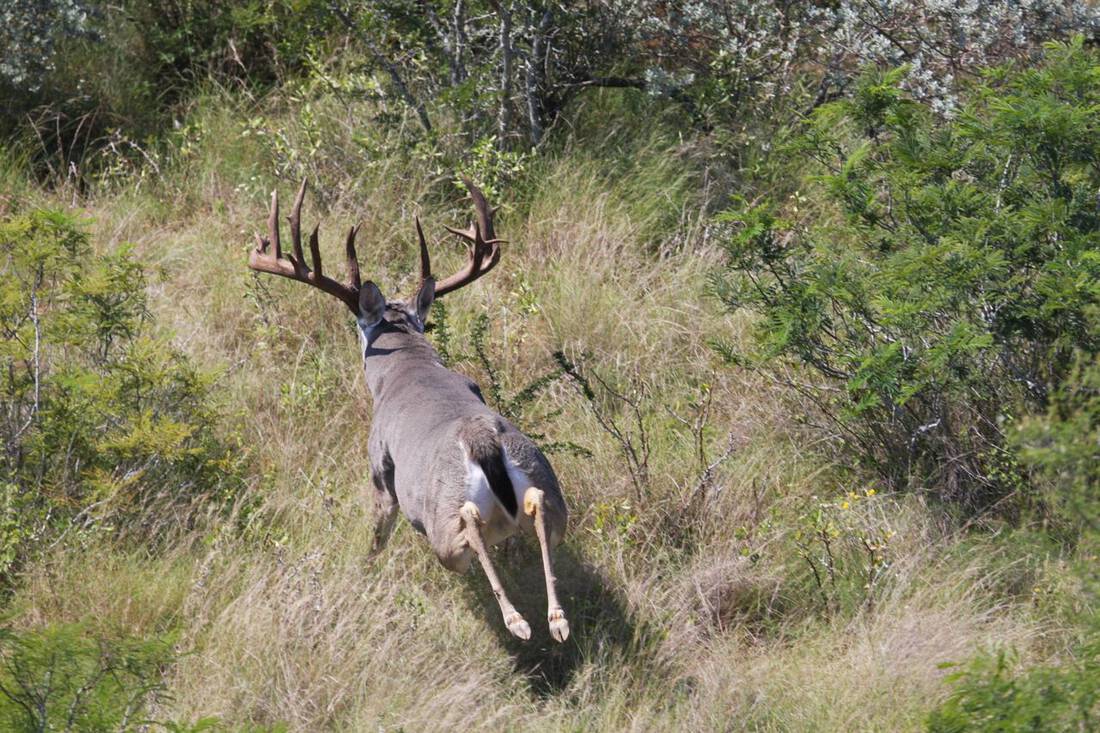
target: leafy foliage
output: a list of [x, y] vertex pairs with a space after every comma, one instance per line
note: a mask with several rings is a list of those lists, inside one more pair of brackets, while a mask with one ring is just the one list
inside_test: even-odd
[[[11, 629], [0, 630], [0, 720], [4, 730], [13, 733], [37, 733], [43, 731], [94, 733], [125, 733], [163, 729], [171, 733], [195, 733], [227, 730], [216, 717], [208, 717], [192, 722], [151, 719], [157, 709], [170, 700], [165, 679], [165, 670], [178, 658], [170, 637], [145, 639], [94, 631], [85, 623], [51, 625], [38, 630], [19, 631]], [[248, 731], [278, 733], [286, 730], [284, 725], [261, 728], [248, 727]]]
[[1003, 651], [994, 657], [980, 657], [949, 677], [955, 684], [955, 690], [947, 701], [929, 715], [926, 729], [931, 733], [960, 733], [964, 731], [1008, 733], [1031, 731], [1048, 731], [1093, 730], [1100, 715], [1100, 646], [1095, 639], [1081, 649], [1081, 657], [1060, 667], [1036, 667], [1021, 673], [1016, 673], [1013, 657]]
[[656, 0], [634, 0], [625, 3], [637, 33], [639, 52], [647, 62], [647, 91], [688, 99], [700, 118], [734, 126], [803, 105], [809, 109], [844, 92], [865, 67], [907, 65], [899, 80], [905, 88], [943, 115], [955, 112], [964, 78], [980, 67], [1028, 56], [1042, 41], [1096, 28], [1100, 17], [1090, 3], [1041, 1], [1024, 3], [1007, 0], [953, 4], [907, 0], [841, 0], [833, 3], [764, 1], [690, 0], [672, 6]]
[[1033, 415], [1022, 420], [1013, 438], [1013, 443], [1020, 456], [1021, 463], [1032, 469], [1031, 480], [1046, 489], [1051, 501], [1062, 508], [1061, 516], [1071, 519], [1071, 527], [1078, 532], [1085, 530], [1084, 538], [1094, 541], [1100, 537], [1100, 357], [1079, 354], [1074, 358], [1071, 373], [1052, 393], [1046, 414]]
[[147, 729], [150, 722], [146, 717], [149, 710], [164, 694], [163, 667], [175, 657], [169, 642], [158, 639], [148, 640], [96, 637], [78, 623], [49, 627], [39, 631], [19, 632], [8, 630], [0, 631], [0, 717], [4, 730], [15, 732], [50, 731], [135, 731]]
[[329, 19], [326, 4], [320, 0], [280, 0], [273, 2], [222, 3], [214, 0], [173, 0], [169, 2], [150, 2], [146, 0], [128, 0], [124, 6], [128, 21], [143, 29], [158, 77], [179, 83], [212, 75], [233, 78], [242, 78], [254, 84], [270, 83], [283, 74], [299, 71], [308, 63], [311, 54], [321, 50]]
[[1045, 64], [1029, 70], [992, 72], [956, 122], [939, 122], [927, 107], [909, 100], [899, 87], [902, 69], [866, 76], [854, 98], [820, 108], [791, 152], [818, 160], [826, 172], [818, 177], [832, 220], [814, 226], [791, 219], [782, 202], [767, 200], [725, 215], [736, 231], [728, 246], [730, 271], [719, 288], [730, 307], [747, 307], [761, 314], [758, 357], [799, 361], [821, 378], [815, 384], [791, 383], [821, 406], [850, 446], [896, 486], [928, 483], [943, 496], [981, 507], [1017, 489], [1020, 471], [1006, 438], [1006, 420], [1046, 406], [1067, 376], [1074, 352], [1094, 355], [1100, 347], [1100, 245], [1095, 193], [1100, 183], [1100, 149], [1097, 145], [1100, 64], [1079, 38], [1071, 44], [1051, 46]]
[[0, 65], [0, 89], [6, 84], [16, 89], [34, 89], [41, 83], [44, 76], [52, 67], [54, 49], [58, 41], [66, 37], [74, 37], [90, 33], [91, 20], [89, 4], [81, 0], [12, 0], [0, 8]]
[[[864, 66], [907, 64], [902, 85], [944, 115], [954, 114], [971, 69], [1008, 59], [1030, 59], [1041, 41], [1100, 28], [1100, 14], [1090, 3], [1050, 1], [959, 3], [847, 0], [835, 3], [691, 0], [670, 5], [662, 0], [608, 0], [592, 3], [478, 0], [386, 0], [366, 4], [311, 0], [229, 3], [212, 0], [129, 0], [114, 4], [91, 0], [19, 0], [0, 9], [1, 87], [9, 93], [8, 106], [0, 112], [0, 136], [12, 136], [31, 149], [36, 170], [56, 181], [74, 179], [83, 186], [123, 158], [138, 166], [149, 164], [163, 146], [166, 123], [176, 124], [206, 83], [241, 89], [251, 98], [282, 83], [310, 80], [348, 100], [372, 99], [382, 103], [371, 121], [401, 131], [415, 144], [436, 153], [440, 147], [474, 148], [475, 165], [492, 148], [506, 166], [523, 162], [506, 156], [539, 147], [574, 103], [594, 89], [623, 89], [634, 104], [645, 95], [652, 109], [674, 115], [678, 125], [709, 131], [737, 163], [749, 166], [773, 133], [806, 111], [846, 93]], [[406, 118], [419, 120], [418, 130], [402, 124]]]
[[0, 470], [3, 507], [0, 542], [0, 572], [7, 574], [30, 549], [67, 528], [150, 535], [192, 521], [188, 508], [228, 500], [240, 485], [238, 453], [214, 431], [218, 416], [209, 394], [210, 378], [197, 371], [161, 337], [152, 332], [145, 304], [145, 274], [126, 249], [110, 255], [93, 255], [81, 223], [58, 211], [37, 210], [0, 222], [0, 360], [3, 419], [0, 428], [4, 449]]

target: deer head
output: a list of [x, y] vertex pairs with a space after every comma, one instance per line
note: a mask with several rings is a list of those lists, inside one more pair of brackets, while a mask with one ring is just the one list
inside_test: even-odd
[[390, 314], [422, 333], [433, 300], [465, 286], [489, 272], [499, 261], [501, 240], [496, 238], [493, 226], [493, 211], [480, 189], [464, 176], [464, 181], [474, 205], [476, 218], [466, 230], [445, 227], [466, 242], [468, 257], [465, 266], [437, 283], [432, 275], [428, 248], [419, 219], [415, 221], [421, 260], [421, 277], [417, 292], [406, 301], [387, 302], [374, 281], [362, 282], [355, 247], [355, 240], [362, 224], [351, 226], [346, 237], [345, 247], [348, 275], [346, 284], [325, 275], [319, 249], [318, 226], [308, 236], [313, 269], [306, 265], [301, 237], [301, 210], [307, 187], [306, 179], [302, 180], [289, 217], [292, 253], [283, 253], [280, 236], [278, 191], [273, 191], [268, 219], [268, 233], [266, 237], [256, 234], [256, 247], [250, 254], [249, 267], [256, 271], [274, 274], [311, 285], [341, 300], [353, 313], [364, 330], [372, 329]]

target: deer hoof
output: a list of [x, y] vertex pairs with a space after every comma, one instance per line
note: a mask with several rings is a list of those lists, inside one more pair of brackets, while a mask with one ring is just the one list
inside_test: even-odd
[[569, 635], [569, 626], [563, 610], [560, 608], [550, 609], [548, 615], [549, 627], [551, 635], [557, 642], [564, 643]]
[[504, 621], [509, 631], [518, 638], [525, 641], [529, 640], [531, 635], [531, 629], [527, 621], [517, 612], [513, 612], [505, 617]]

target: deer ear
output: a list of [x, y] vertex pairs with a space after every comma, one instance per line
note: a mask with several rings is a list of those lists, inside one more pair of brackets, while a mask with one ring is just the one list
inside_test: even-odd
[[435, 297], [435, 280], [431, 277], [427, 277], [422, 283], [420, 289], [414, 298], [409, 304], [415, 308], [418, 317], [422, 324], [426, 322], [427, 316]]
[[366, 281], [360, 288], [358, 299], [359, 312], [357, 318], [361, 327], [370, 328], [376, 325], [382, 320], [386, 305], [385, 299], [379, 288], [371, 281]]

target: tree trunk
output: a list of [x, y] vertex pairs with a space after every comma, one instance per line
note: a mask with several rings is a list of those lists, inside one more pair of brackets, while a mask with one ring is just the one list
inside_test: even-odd
[[452, 85], [458, 85], [467, 79], [467, 73], [464, 60], [465, 50], [467, 45], [466, 26], [466, 15], [465, 0], [456, 0], [452, 17]]
[[546, 38], [552, 18], [551, 12], [548, 7], [543, 13], [536, 28], [531, 31], [531, 48], [525, 62], [525, 92], [530, 138], [532, 146], [539, 146], [544, 132], [543, 125], [544, 103], [543, 103], [545, 63], [543, 59], [545, 54]]
[[497, 5], [500, 18], [499, 47], [501, 58], [500, 96], [498, 115], [498, 145], [503, 149], [508, 147], [507, 141], [510, 134], [512, 122], [512, 81], [514, 61], [514, 49], [512, 45], [512, 6], [501, 3]]

